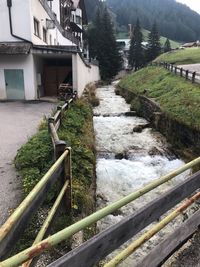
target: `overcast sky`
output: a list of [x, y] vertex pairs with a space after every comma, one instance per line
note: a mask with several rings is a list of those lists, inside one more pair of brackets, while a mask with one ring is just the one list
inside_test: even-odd
[[178, 2], [185, 4], [195, 11], [199, 13], [200, 15], [200, 1], [198, 0], [175, 0]]

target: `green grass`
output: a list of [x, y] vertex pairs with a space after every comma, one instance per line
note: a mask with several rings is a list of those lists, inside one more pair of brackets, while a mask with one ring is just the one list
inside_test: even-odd
[[[178, 41], [174, 41], [170, 39], [169, 38], [171, 46], [172, 49], [176, 49], [176, 48], [180, 47], [181, 43], [177, 42]], [[148, 36], [150, 32], [150, 31], [143, 29], [142, 31], [144, 39], [144, 41], [148, 41]], [[164, 46], [165, 43], [167, 38], [162, 36], [160, 38], [161, 45]]]
[[[88, 193], [94, 175], [95, 155], [92, 116], [92, 109], [90, 104], [84, 100], [78, 100], [72, 104], [66, 112], [62, 122], [62, 126], [58, 133], [60, 139], [66, 141], [68, 145], [72, 147], [73, 189], [75, 213], [77, 213], [91, 208], [91, 198]], [[21, 176], [25, 194], [28, 194], [37, 183], [51, 166], [53, 163], [53, 148], [48, 131], [47, 123], [43, 123], [38, 133], [31, 138], [26, 144], [22, 146], [17, 155], [15, 160], [15, 164]]]
[[[85, 100], [80, 99], [75, 101], [65, 113], [62, 121], [62, 125], [58, 132], [59, 138], [67, 142], [68, 145], [72, 147], [72, 169], [73, 177], [72, 181], [73, 193], [73, 220], [75, 220], [82, 214], [88, 214], [92, 212], [94, 208], [94, 199], [90, 189], [95, 173], [95, 153], [93, 127], [93, 115], [91, 105]], [[38, 132], [24, 145], [21, 148], [18, 152], [15, 160], [15, 164], [20, 174], [25, 195], [27, 195], [43, 176], [53, 163], [53, 148], [46, 120], [41, 125]], [[16, 245], [13, 251], [14, 254], [24, 249], [32, 244], [41, 225], [41, 220], [40, 213], [36, 213], [30, 221], [24, 233]], [[53, 227], [52, 231], [55, 232], [60, 230], [67, 226], [71, 223], [71, 216], [64, 214], [60, 214], [59, 218], [57, 218]], [[50, 205], [51, 207], [59, 190], [57, 182], [48, 194], [43, 207], [46, 211]], [[69, 241], [67, 241], [58, 249], [65, 249], [69, 246]], [[91, 233], [96, 229], [93, 226]]]
[[119, 32], [116, 34], [116, 38], [119, 39], [128, 39], [129, 37], [129, 36], [128, 32]]
[[152, 98], [158, 103], [159, 103], [163, 111], [172, 118], [184, 124], [196, 129], [200, 129], [200, 86], [192, 84], [190, 81], [186, 81], [182, 78], [170, 73], [163, 68], [153, 67], [148, 67], [129, 75], [122, 79], [119, 85], [120, 87], [128, 90], [133, 92], [138, 95], [145, 95], [150, 98]]
[[169, 52], [161, 55], [154, 61], [158, 62], [167, 62], [181, 65], [182, 64], [191, 64], [200, 63], [200, 48], [187, 48], [179, 50]]
[[[128, 32], [118, 32], [116, 36], [117, 39], [125, 39], [129, 38]], [[180, 47], [181, 44], [178, 42], [171, 40], [170, 41], [171, 47], [174, 49]], [[150, 32], [147, 30], [144, 29], [142, 30], [144, 41], [148, 41], [148, 36]], [[166, 38], [162, 36], [161, 35], [160, 41], [162, 46], [164, 46], [165, 42], [166, 42]]]

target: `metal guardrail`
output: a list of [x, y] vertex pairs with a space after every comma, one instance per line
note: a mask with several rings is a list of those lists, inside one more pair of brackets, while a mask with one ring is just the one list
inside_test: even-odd
[[[78, 248], [78, 254], [75, 249], [69, 256], [64, 257], [64, 261], [62, 258], [50, 265], [51, 266], [71, 266], [75, 267], [80, 266], [81, 262], [87, 262], [87, 267], [88, 267], [97, 262], [108, 253], [112, 251], [129, 239], [138, 231], [142, 230], [147, 225], [158, 218], [164, 213], [200, 187], [200, 173], [197, 173], [183, 182], [178, 186], [165, 194], [160, 199], [156, 199], [155, 201], [144, 207], [140, 216], [137, 214], [132, 215], [132, 216], [102, 233], [101, 233], [91, 241]], [[198, 158], [185, 165], [177, 170], [154, 181], [139, 190], [100, 210], [92, 214], [78, 222], [62, 230], [14, 256], [0, 263], [0, 267], [10, 267], [17, 266], [39, 255], [44, 251], [51, 248], [65, 240], [81, 230], [82, 230], [129, 203], [162, 184], [170, 180], [186, 170], [190, 169], [200, 163], [200, 158]], [[92, 247], [96, 248], [96, 253], [93, 254], [94, 251], [90, 250]], [[137, 222], [133, 227], [133, 222]], [[115, 238], [113, 243], [113, 233]], [[99, 239], [103, 242], [99, 244]], [[96, 244], [99, 246], [97, 250]], [[108, 250], [105, 249], [109, 246]], [[140, 221], [137, 221], [138, 217]], [[106, 239], [105, 237], [105, 233], [106, 231]], [[102, 234], [104, 237], [102, 240]], [[89, 253], [87, 252], [89, 247]], [[87, 257], [88, 261], [85, 261]], [[59, 157], [62, 159], [63, 156]]]

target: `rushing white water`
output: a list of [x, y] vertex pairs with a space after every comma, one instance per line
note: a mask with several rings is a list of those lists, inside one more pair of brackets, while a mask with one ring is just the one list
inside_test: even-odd
[[[98, 207], [102, 207], [123, 197], [148, 183], [153, 180], [176, 169], [185, 163], [177, 158], [169, 152], [167, 141], [159, 134], [148, 127], [148, 123], [145, 119], [137, 117], [127, 117], [121, 114], [130, 111], [130, 107], [121, 96], [115, 95], [114, 86], [112, 85], [97, 89], [97, 95], [100, 100], [100, 105], [94, 109], [94, 126], [96, 138], [96, 145], [98, 154], [96, 171], [97, 175], [97, 203]], [[100, 231], [119, 221], [126, 215], [131, 213], [165, 191], [171, 186], [186, 177], [186, 173], [177, 177], [167, 184], [163, 185], [123, 208], [117, 214], [109, 215], [98, 223], [98, 227]], [[158, 242], [155, 236], [151, 241], [122, 264], [121, 266], [133, 266], [139, 258], [145, 254], [145, 250], [151, 248], [151, 243], [155, 245]], [[147, 128], [143, 129], [140, 133], [132, 131], [137, 125], [147, 125]], [[160, 233], [160, 236], [164, 236], [165, 233], [170, 231], [173, 225]]]

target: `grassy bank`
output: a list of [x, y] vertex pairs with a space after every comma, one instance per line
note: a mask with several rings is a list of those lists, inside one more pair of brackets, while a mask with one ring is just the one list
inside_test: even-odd
[[[81, 99], [75, 101], [65, 113], [62, 121], [62, 125], [59, 130], [58, 133], [60, 139], [66, 141], [68, 145], [72, 147], [72, 162], [73, 184], [73, 210], [74, 220], [82, 214], [89, 214], [94, 209], [94, 200], [92, 188], [95, 175], [95, 151], [93, 129], [93, 121], [92, 106], [85, 100]], [[43, 122], [37, 134], [32, 137], [18, 152], [15, 161], [16, 166], [20, 174], [25, 195], [29, 193], [31, 190], [51, 166], [53, 162], [53, 148], [50, 136], [49, 137], [47, 122]], [[32, 243], [38, 229], [38, 221], [41, 221], [40, 211], [33, 219], [21, 241], [17, 244], [17, 249], [23, 249]], [[70, 219], [64, 215], [56, 220], [55, 231], [60, 230], [69, 224]], [[45, 202], [45, 209], [52, 205], [52, 204], [55, 199], [55, 194], [56, 188], [54, 187], [48, 196]]]
[[[119, 84], [120, 87], [132, 92], [138, 95], [144, 95], [147, 97], [152, 98], [158, 103], [159, 103], [162, 109], [165, 113], [179, 122], [196, 129], [200, 129], [200, 86], [192, 84], [190, 81], [185, 81], [184, 78], [179, 77], [174, 74], [170, 73], [163, 68], [155, 67], [147, 67], [135, 73], [128, 75], [124, 78], [123, 78]], [[132, 103], [134, 108], [134, 103]]]
[[[74, 205], [78, 211], [82, 211], [84, 203], [88, 202], [88, 190], [91, 184], [94, 175], [95, 155], [92, 116], [92, 109], [90, 104], [84, 100], [78, 100], [72, 104], [69, 110], [67, 110], [63, 119], [61, 128], [59, 129], [58, 134], [60, 139], [66, 141], [68, 145], [72, 147], [72, 157], [73, 177]], [[47, 122], [44, 122], [41, 126], [37, 134], [35, 135], [19, 150], [15, 160], [15, 164], [21, 176], [25, 194], [28, 194], [31, 190], [51, 166], [53, 162], [53, 149], [50, 137], [48, 131]]]
[[166, 62], [175, 64], [179, 65], [186, 64], [191, 64], [200, 63], [200, 48], [186, 48], [188, 49], [176, 50], [160, 55], [155, 61], [156, 62]]

